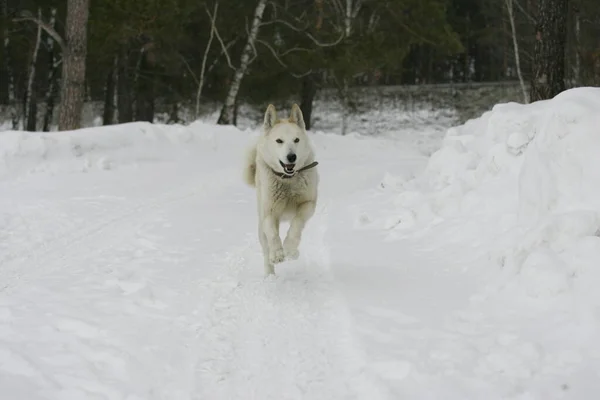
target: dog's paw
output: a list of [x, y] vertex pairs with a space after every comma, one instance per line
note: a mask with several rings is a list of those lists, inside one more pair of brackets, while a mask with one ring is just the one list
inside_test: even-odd
[[270, 252], [269, 259], [270, 263], [273, 264], [277, 264], [283, 262], [285, 259], [285, 254], [283, 249], [279, 248], [274, 250]]
[[292, 248], [286, 247], [284, 251], [285, 253], [286, 258], [290, 260], [297, 260], [299, 257], [299, 252], [297, 248]]
[[283, 244], [284, 251], [287, 259], [293, 260], [297, 260], [299, 257], [299, 253], [298, 249], [299, 241], [292, 237], [288, 236], [285, 240]]

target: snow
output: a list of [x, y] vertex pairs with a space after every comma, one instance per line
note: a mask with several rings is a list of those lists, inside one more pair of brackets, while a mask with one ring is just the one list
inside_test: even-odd
[[198, 121], [186, 126], [137, 123], [56, 133], [0, 132], [0, 393], [8, 399], [400, 399], [593, 399], [600, 388], [600, 348], [596, 345], [600, 324], [600, 297], [595, 287], [600, 278], [597, 261], [600, 257], [600, 135], [600, 89], [578, 88], [563, 93], [554, 99], [529, 105], [499, 104], [479, 118], [449, 129], [442, 141], [435, 128], [417, 138], [418, 127], [403, 128], [397, 116], [381, 115], [380, 131], [370, 135], [311, 132], [321, 175], [319, 205], [303, 236], [299, 259], [277, 266], [278, 277], [264, 280], [260, 247], [256, 234], [255, 194], [241, 180], [243, 153], [260, 123], [242, 130]]
[[[356, 208], [355, 224], [370, 232], [386, 232], [381, 240], [394, 245], [398, 251], [416, 252], [406, 249], [406, 244], [437, 256], [446, 255], [446, 260], [421, 264], [418, 269], [433, 270], [422, 282], [413, 283], [419, 292], [428, 292], [435, 281], [431, 276], [451, 274], [433, 295], [443, 307], [436, 320], [446, 332], [431, 343], [431, 334], [404, 341], [405, 353], [413, 354], [420, 341], [428, 342], [419, 357], [402, 355], [414, 360], [436, 359], [413, 376], [414, 391], [406, 391], [408, 384], [398, 385], [398, 393], [423, 398], [423, 385], [434, 393], [446, 393], [444, 398], [466, 398], [516, 398], [539, 399], [562, 398], [591, 399], [599, 388], [600, 352], [596, 344], [600, 326], [600, 298], [595, 287], [600, 278], [597, 261], [600, 257], [600, 161], [600, 139], [597, 128], [600, 123], [600, 89], [580, 88], [564, 92], [553, 99], [528, 105], [500, 104], [479, 118], [448, 130], [441, 148], [431, 156], [422, 174], [413, 179], [387, 177], [384, 186], [370, 195], [380, 204], [377, 210], [372, 205]], [[427, 311], [419, 308], [412, 316], [422, 318]], [[453, 311], [456, 299], [464, 299]], [[432, 370], [442, 375], [432, 379]], [[458, 333], [468, 337], [452, 338]], [[394, 310], [410, 307], [399, 305]]]

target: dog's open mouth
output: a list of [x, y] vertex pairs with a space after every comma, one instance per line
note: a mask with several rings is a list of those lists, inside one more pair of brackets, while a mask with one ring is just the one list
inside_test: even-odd
[[295, 164], [285, 164], [280, 161], [280, 163], [283, 168], [285, 174], [288, 175], [293, 175], [295, 172]]

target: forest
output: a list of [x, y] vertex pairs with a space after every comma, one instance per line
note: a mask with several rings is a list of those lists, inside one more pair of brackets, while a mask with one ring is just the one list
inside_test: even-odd
[[15, 129], [50, 131], [56, 118], [59, 130], [79, 128], [83, 102], [102, 102], [104, 125], [137, 121], [154, 121], [157, 110], [167, 111], [172, 123], [182, 122], [184, 109], [197, 118], [205, 101], [222, 104], [218, 124], [235, 124], [238, 103], [260, 104], [278, 99], [298, 98], [309, 129], [313, 99], [321, 88], [333, 88], [347, 111], [352, 110], [349, 88], [358, 86], [435, 84], [455, 82], [520, 81], [524, 103], [552, 96], [567, 87], [600, 85], [600, 3], [596, 0], [146, 0], [2, 0], [0, 10], [0, 107]]

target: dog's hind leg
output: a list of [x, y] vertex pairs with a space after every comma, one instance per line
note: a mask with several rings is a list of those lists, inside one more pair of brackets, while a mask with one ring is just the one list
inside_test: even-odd
[[262, 249], [263, 254], [264, 262], [265, 275], [274, 275], [274, 265], [270, 262], [269, 257], [269, 249], [268, 242], [266, 236], [263, 231], [262, 227], [259, 227], [258, 233], [260, 242]]
[[304, 228], [308, 220], [314, 215], [316, 204], [314, 201], [308, 201], [298, 205], [296, 214], [292, 219], [285, 239], [283, 245], [286, 257], [294, 260], [299, 257], [299, 253], [298, 249]]

